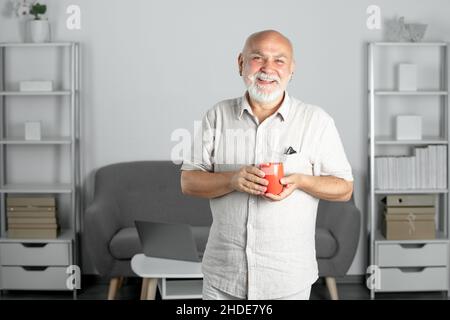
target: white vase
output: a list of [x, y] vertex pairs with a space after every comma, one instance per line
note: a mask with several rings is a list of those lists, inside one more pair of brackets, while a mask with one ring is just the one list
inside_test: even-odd
[[50, 25], [48, 20], [32, 20], [28, 22], [28, 28], [30, 41], [36, 43], [49, 42], [50, 40]]

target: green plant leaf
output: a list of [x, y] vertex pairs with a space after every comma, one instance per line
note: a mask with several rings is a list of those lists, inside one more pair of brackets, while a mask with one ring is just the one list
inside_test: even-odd
[[39, 20], [40, 19], [40, 15], [42, 15], [46, 13], [47, 7], [46, 5], [43, 5], [39, 3], [36, 3], [31, 6], [30, 13], [31, 14], [35, 16], [35, 20]]

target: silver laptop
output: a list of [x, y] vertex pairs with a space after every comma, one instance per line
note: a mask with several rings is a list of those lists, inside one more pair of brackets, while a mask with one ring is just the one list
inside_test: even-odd
[[174, 224], [146, 221], [135, 221], [136, 226], [143, 251], [146, 256], [153, 257], [200, 262], [202, 258], [198, 251], [192, 232], [191, 227], [187, 224]]

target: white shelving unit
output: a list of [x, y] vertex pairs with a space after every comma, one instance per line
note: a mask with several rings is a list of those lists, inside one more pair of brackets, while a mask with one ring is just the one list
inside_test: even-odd
[[[1, 211], [0, 218], [0, 290], [71, 290], [65, 285], [70, 274], [66, 274], [68, 266], [78, 265], [78, 246], [79, 216], [81, 200], [80, 165], [80, 99], [79, 95], [80, 71], [80, 47], [78, 43], [72, 42], [53, 42], [49, 43], [0, 43], [0, 52], [1, 56], [0, 65], [1, 76], [0, 91], [0, 202]], [[54, 239], [12, 239], [7, 237], [6, 200], [7, 194], [35, 195], [40, 194], [69, 197], [69, 212], [63, 214], [68, 216], [69, 225], [62, 225], [58, 237]], [[65, 50], [61, 54], [68, 53], [69, 60], [60, 66], [64, 74], [69, 75], [68, 87], [61, 90], [46, 92], [21, 92], [7, 88], [9, 79], [6, 79], [7, 57], [14, 52], [31, 56], [38, 48], [48, 48], [44, 50]], [[61, 108], [69, 107], [70, 136], [44, 136], [38, 141], [30, 141], [20, 137], [10, 136], [8, 132], [6, 110], [14, 106], [9, 104], [9, 99], [25, 99], [24, 104], [29, 103], [29, 97], [36, 99], [58, 97], [62, 103]], [[58, 148], [68, 146], [70, 162], [70, 183], [11, 183], [7, 181], [8, 165], [7, 158], [8, 148], [19, 145], [23, 148], [44, 146]], [[77, 293], [75, 288], [73, 295], [75, 299]], [[62, 214], [58, 207], [58, 216]], [[45, 166], [45, 162], [38, 165]]]
[[[401, 148], [410, 150], [415, 146], [438, 145], [447, 145], [447, 160], [449, 155], [448, 70], [448, 45], [444, 42], [397, 43], [393, 42], [373, 42], [368, 44], [368, 82], [369, 132], [369, 217], [370, 265], [379, 271], [372, 275], [377, 277], [370, 288], [371, 299], [375, 298], [375, 293], [381, 292], [424, 291], [441, 291], [448, 294], [449, 286], [449, 217], [448, 160], [447, 161], [447, 189], [421, 189], [387, 190], [375, 189], [375, 159], [380, 148], [392, 150]], [[437, 211], [437, 229], [436, 239], [424, 240], [386, 240], [380, 231], [382, 219], [380, 199], [385, 196], [395, 194], [435, 194]], [[409, 52], [423, 48], [427, 50], [436, 50], [439, 57], [439, 88], [414, 91], [381, 90], [377, 89], [379, 72], [383, 66], [377, 61], [378, 53], [383, 52], [385, 58], [387, 49], [392, 50], [405, 50]], [[383, 135], [377, 132], [377, 120], [384, 119], [383, 103], [394, 97], [399, 101], [413, 101], [407, 99], [438, 99], [441, 114], [437, 121], [441, 121], [439, 135], [433, 136], [424, 136], [422, 140], [404, 141], [397, 141], [394, 137]], [[408, 105], [404, 105], [403, 111], [408, 113]]]

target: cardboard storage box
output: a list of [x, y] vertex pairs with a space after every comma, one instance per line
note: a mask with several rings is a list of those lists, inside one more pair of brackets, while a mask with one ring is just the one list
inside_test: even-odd
[[403, 240], [436, 239], [436, 234], [435, 213], [385, 213], [385, 217], [382, 229], [384, 237], [388, 240]]

